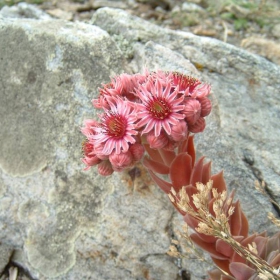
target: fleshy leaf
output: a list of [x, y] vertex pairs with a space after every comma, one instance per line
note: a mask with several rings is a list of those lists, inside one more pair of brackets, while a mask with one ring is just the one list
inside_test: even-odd
[[154, 171], [149, 170], [148, 171], [150, 175], [154, 181], [165, 193], [169, 194], [172, 186], [173, 185], [168, 182], [162, 179], [155, 175], [156, 174], [152, 172]]
[[[270, 254], [268, 260], [270, 264], [270, 265], [274, 267], [278, 267], [280, 264], [280, 255], [279, 251], [277, 255], [277, 252], [273, 252], [272, 251], [271, 255]], [[275, 255], [274, 257], [272, 254], [274, 253]]]
[[217, 252], [219, 252], [224, 255], [228, 257], [229, 257], [233, 254], [233, 250], [231, 246], [222, 240], [220, 239], [218, 239], [216, 243], [216, 248]]
[[153, 160], [146, 157], [144, 157], [143, 161], [143, 165], [148, 169], [152, 170], [154, 172], [161, 174], [168, 174], [169, 172], [169, 167], [159, 162], [157, 162]]
[[189, 185], [192, 168], [192, 160], [191, 156], [186, 153], [182, 153], [176, 156], [176, 157], [171, 164], [170, 169], [170, 178], [172, 182], [172, 184], [176, 192], [180, 190], [182, 186], [186, 186]]
[[235, 263], [230, 263], [229, 267], [230, 271], [236, 279], [241, 280], [247, 280], [255, 274], [256, 272], [255, 270], [249, 267], [245, 264], [244, 263], [234, 262]]
[[162, 158], [165, 165], [170, 166], [170, 165], [174, 159], [175, 159], [176, 155], [174, 151], [165, 150], [163, 149], [159, 149], [159, 152]]
[[217, 259], [213, 257], [212, 258], [213, 262], [215, 263], [217, 267], [218, 267], [224, 271], [230, 274], [231, 274], [229, 270], [229, 261], [228, 259], [224, 260]]
[[200, 238], [198, 234], [194, 233], [190, 235], [190, 237], [195, 244], [196, 244], [204, 250], [208, 252], [210, 255], [210, 256], [220, 260], [227, 260], [227, 257], [216, 251], [215, 244], [216, 243], [209, 243], [205, 242]]
[[190, 182], [193, 186], [195, 186], [197, 182], [202, 182], [202, 178], [203, 164], [204, 157], [201, 157], [196, 163], [192, 171]]
[[218, 192], [218, 193], [222, 193], [222, 192], [227, 190], [226, 184], [223, 176], [223, 171], [220, 172], [216, 174], [211, 176], [211, 178], [213, 181], [213, 188], [216, 188]]
[[266, 237], [261, 236], [257, 236], [254, 241], [255, 242], [257, 247], [258, 255], [259, 256], [263, 259], [265, 259], [266, 255], [266, 248], [268, 240], [268, 238]]
[[242, 219], [241, 214], [242, 216], [242, 211], [240, 206], [240, 202], [238, 201], [232, 204], [233, 207], [234, 205], [234, 212], [230, 217], [230, 224], [231, 234], [234, 236], [241, 235], [240, 233], [242, 229]]
[[151, 149], [149, 145], [150, 144], [144, 144], [145, 149], [151, 158], [152, 159], [157, 162], [163, 163], [163, 160], [158, 150], [154, 149]]
[[[248, 244], [252, 244], [252, 243], [256, 237], [256, 234], [253, 234], [253, 235], [246, 237], [248, 238], [243, 239], [241, 243], [243, 247], [248, 247]], [[232, 256], [232, 262], [239, 262], [246, 263], [246, 259], [245, 259], [235, 252], [234, 252]]]
[[211, 161], [207, 162], [207, 163], [203, 165], [202, 176], [202, 182], [203, 184], [207, 184], [210, 180], [211, 174]]

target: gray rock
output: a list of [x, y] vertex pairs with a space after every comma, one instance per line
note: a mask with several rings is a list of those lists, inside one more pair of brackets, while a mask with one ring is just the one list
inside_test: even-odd
[[203, 11], [203, 8], [198, 5], [194, 3], [192, 3], [184, 2], [182, 5], [182, 11], [189, 12], [198, 12]]
[[5, 268], [8, 264], [11, 258], [13, 253], [13, 249], [12, 247], [5, 244], [0, 243], [0, 276], [3, 273]]
[[[206, 131], [198, 136], [197, 142], [200, 150], [214, 162], [213, 167], [215, 172], [225, 168], [225, 175], [230, 185], [237, 181], [244, 186], [239, 192], [241, 197], [247, 198], [248, 205], [242, 204], [245, 209], [253, 212], [248, 214], [252, 216], [256, 206], [250, 202], [253, 191], [256, 200], [260, 200], [260, 195], [254, 191], [254, 181], [258, 179], [266, 182], [273, 194], [274, 199], [280, 202], [279, 156], [279, 146], [276, 141], [280, 136], [280, 128], [278, 120], [280, 109], [280, 102], [278, 93], [280, 88], [279, 74], [280, 67], [258, 56], [217, 40], [205, 37], [199, 37], [189, 33], [165, 29], [147, 22], [139, 18], [134, 17], [122, 11], [104, 8], [96, 12], [93, 17], [92, 22], [112, 34], [121, 34], [128, 40], [135, 43], [137, 50], [136, 54], [139, 53], [142, 45], [142, 55], [137, 55], [131, 64], [140, 66], [133, 71], [140, 71], [145, 51], [152, 44], [159, 44], [190, 61], [202, 71], [199, 77], [212, 85], [215, 109], [208, 119], [208, 126]], [[253, 154], [255, 159], [253, 168], [245, 163], [243, 153], [244, 149], [250, 150]], [[161, 59], [161, 68], [166, 61], [169, 68], [169, 54], [166, 59]], [[252, 230], [259, 231], [258, 224], [252, 221]], [[254, 212], [257, 221], [266, 220], [265, 213], [259, 213], [263, 219], [258, 219]], [[223, 153], [228, 150], [232, 151], [226, 157]], [[158, 59], [157, 57], [149, 63], [153, 65]], [[260, 203], [269, 203], [262, 199]]]
[[27, 3], [22, 2], [17, 5], [11, 6], [12, 7], [6, 6], [4, 6], [0, 11], [0, 16], [10, 18], [29, 18], [45, 20], [49, 20], [52, 18], [48, 14], [39, 9], [36, 5], [29, 4]]
[[182, 224], [182, 220], [164, 194], [151, 181], [144, 168], [137, 166], [139, 176], [134, 181], [128, 173], [115, 174], [105, 178], [98, 175], [95, 169], [85, 172], [80, 161], [82, 136], [79, 129], [84, 119], [95, 117], [98, 113], [91, 105], [91, 99], [95, 97], [101, 84], [109, 81], [110, 76], [124, 72], [138, 72], [145, 68], [175, 70], [190, 74], [212, 84], [213, 91], [212, 98], [214, 107], [205, 132], [196, 137], [198, 154], [203, 154], [213, 161], [213, 172], [223, 169], [229, 188], [237, 188], [237, 196], [250, 221], [251, 231], [267, 230], [271, 234], [277, 230], [266, 219], [267, 211], [274, 211], [269, 201], [254, 190], [254, 180], [263, 179], [279, 202], [279, 133], [279, 67], [257, 56], [214, 39], [199, 37], [183, 32], [164, 29], [132, 16], [120, 10], [106, 8], [97, 10], [93, 19], [95, 26], [79, 23], [70, 23], [58, 20], [44, 21], [21, 19], [0, 19], [0, 97], [1, 138], [0, 153], [0, 240], [16, 249], [13, 261], [25, 269], [35, 279], [49, 280], [88, 279], [177, 279], [179, 268], [188, 268], [193, 280], [205, 278], [210, 265], [198, 263], [190, 254], [190, 260], [177, 260], [166, 255], [170, 242]]
[[274, 36], [279, 39], [280, 37], [280, 23], [276, 24], [272, 27], [272, 32], [273, 36]]

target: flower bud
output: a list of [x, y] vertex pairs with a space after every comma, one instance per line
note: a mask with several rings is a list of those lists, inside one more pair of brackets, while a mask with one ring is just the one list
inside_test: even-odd
[[203, 131], [205, 129], [206, 123], [204, 118], [202, 117], [200, 117], [195, 124], [191, 125], [188, 126], [189, 131], [194, 133], [198, 133]]
[[115, 152], [112, 153], [109, 157], [109, 159], [112, 165], [113, 169], [117, 171], [120, 170], [121, 170], [131, 165], [131, 164], [133, 160], [132, 153], [131, 155], [130, 151], [126, 151], [128, 152], [122, 152], [118, 154]]
[[185, 115], [186, 121], [187, 119], [188, 124], [195, 124], [198, 119], [199, 119], [201, 112], [201, 105], [199, 101], [195, 99], [191, 98], [190, 98], [186, 100], [185, 107], [183, 111], [183, 112]]
[[103, 176], [107, 176], [111, 175], [114, 171], [111, 164], [107, 159], [106, 161], [102, 161], [102, 162], [98, 164], [98, 170], [99, 174]]
[[184, 120], [180, 120], [177, 124], [173, 125], [171, 129], [171, 138], [175, 141], [180, 142], [178, 141], [182, 141], [187, 138], [188, 132], [188, 130], [186, 122]]
[[160, 149], [165, 147], [168, 143], [168, 138], [166, 134], [165, 134], [162, 130], [158, 137], [155, 136], [154, 131], [150, 131], [147, 135], [146, 137], [147, 141], [152, 149]]
[[144, 154], [145, 150], [142, 144], [136, 143], [132, 145], [131, 145], [129, 149], [129, 150], [132, 155], [134, 161], [140, 161]]
[[212, 107], [211, 101], [206, 97], [203, 97], [198, 99], [201, 105], [201, 117], [204, 117], [210, 114]]
[[102, 161], [95, 155], [90, 157], [85, 156], [82, 160], [82, 162], [86, 165], [85, 170], [87, 170], [92, 166], [94, 166], [100, 163]]

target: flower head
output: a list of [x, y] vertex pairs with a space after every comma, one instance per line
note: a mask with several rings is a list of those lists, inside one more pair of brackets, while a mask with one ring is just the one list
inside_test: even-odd
[[140, 120], [137, 125], [138, 128], [145, 126], [141, 134], [147, 133], [154, 129], [154, 133], [156, 137], [159, 136], [162, 129], [169, 135], [171, 134], [171, 126], [177, 124], [178, 120], [184, 119], [184, 115], [180, 112], [185, 108], [182, 104], [184, 97], [178, 97], [178, 87], [173, 89], [170, 81], [165, 82], [163, 79], [149, 79], [147, 83], [139, 86], [138, 95], [142, 102], [141, 104], [138, 104], [138, 117]]
[[145, 75], [137, 74], [131, 75], [124, 73], [112, 79], [110, 83], [104, 84], [102, 88], [98, 89], [100, 94], [98, 98], [92, 100], [93, 106], [100, 109], [109, 109], [108, 99], [111, 97], [115, 97], [118, 96], [122, 98], [122, 99], [126, 99], [133, 102], [137, 100], [137, 95], [136, 97], [135, 91], [139, 84], [142, 84], [145, 80], [148, 73], [144, 74]]
[[114, 149], [117, 154], [122, 152], [126, 152], [129, 148], [129, 143], [133, 144], [136, 140], [133, 136], [138, 134], [135, 125], [137, 118], [134, 109], [130, 103], [119, 98], [114, 98], [114, 103], [109, 101], [110, 110], [106, 110], [101, 116], [101, 123], [95, 128], [96, 134], [92, 136], [93, 141], [95, 145], [104, 144], [102, 152], [105, 156], [111, 154]]

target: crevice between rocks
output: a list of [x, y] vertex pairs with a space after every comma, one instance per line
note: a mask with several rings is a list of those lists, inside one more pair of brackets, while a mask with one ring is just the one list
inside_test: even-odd
[[[264, 187], [263, 188], [270, 201], [276, 201], [276, 198], [269, 186], [265, 180], [262, 173], [260, 169], [255, 166], [254, 165], [254, 158], [252, 153], [248, 149], [244, 149], [246, 150], [243, 150], [243, 160], [246, 166], [250, 169], [254, 176], [257, 180], [260, 185]], [[280, 216], [280, 210], [279, 206], [274, 203], [271, 202], [272, 206], [276, 212], [278, 216], [279, 218]]]

